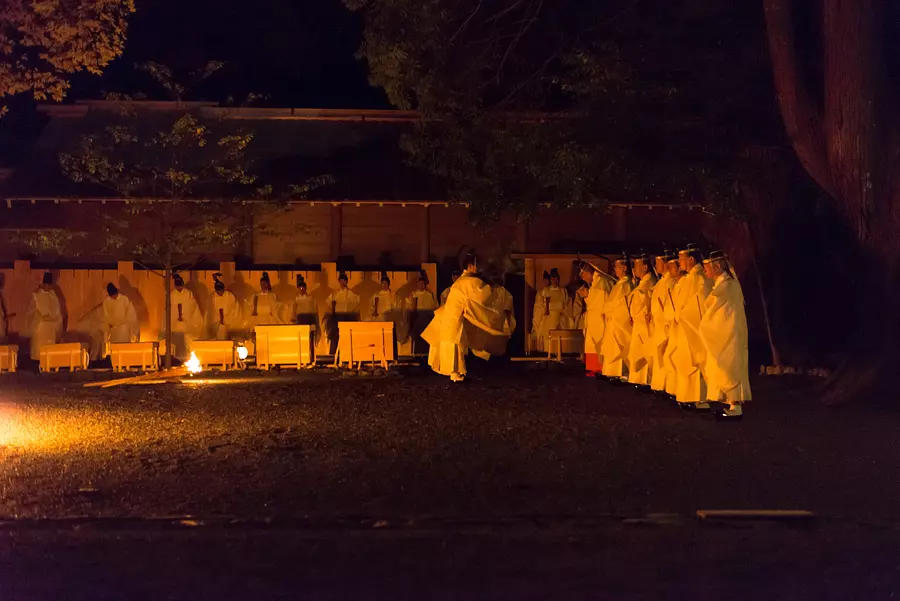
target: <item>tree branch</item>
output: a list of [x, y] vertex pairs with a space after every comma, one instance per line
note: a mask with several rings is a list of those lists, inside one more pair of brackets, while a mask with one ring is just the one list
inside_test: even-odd
[[764, 5], [770, 52], [776, 89], [785, 127], [800, 161], [811, 176], [828, 194], [835, 195], [834, 183], [828, 165], [821, 113], [812, 98], [802, 73], [796, 47], [797, 43], [792, 13], [797, 0], [764, 0]]

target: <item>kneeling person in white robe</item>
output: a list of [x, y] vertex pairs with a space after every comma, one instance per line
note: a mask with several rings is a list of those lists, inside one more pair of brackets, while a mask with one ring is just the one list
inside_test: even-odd
[[719, 411], [722, 417], [736, 417], [742, 414], [741, 405], [752, 399], [749, 381], [748, 345], [748, 330], [742, 289], [722, 251], [714, 251], [704, 263], [708, 268], [714, 283], [712, 290], [706, 299], [704, 315], [700, 323], [700, 336], [706, 348], [707, 399], [711, 403], [720, 403], [725, 406]]
[[52, 285], [52, 275], [48, 272], [43, 275], [42, 283], [32, 294], [27, 308], [26, 315], [30, 340], [30, 358], [36, 361], [40, 360], [40, 347], [46, 345], [52, 345], [57, 343], [62, 333], [62, 316], [61, 305]]
[[212, 296], [211, 309], [208, 314], [212, 323], [211, 327], [213, 336], [217, 340], [227, 340], [233, 332], [240, 330], [241, 326], [241, 311], [240, 306], [234, 294], [226, 289], [225, 285], [221, 280], [222, 273], [213, 274], [214, 282], [214, 292]]
[[[192, 342], [201, 334], [203, 321], [199, 306], [192, 292], [184, 287], [184, 282], [180, 274], [174, 274], [173, 279], [174, 288], [171, 293], [171, 305], [170, 318], [172, 354], [182, 362], [189, 358]], [[167, 325], [164, 314], [161, 330], [161, 339], [165, 340]]]

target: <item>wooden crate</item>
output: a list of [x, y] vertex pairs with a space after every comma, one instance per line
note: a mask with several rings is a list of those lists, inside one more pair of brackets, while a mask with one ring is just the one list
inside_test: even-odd
[[18, 345], [0, 345], [0, 373], [7, 372], [16, 372], [17, 368], [18, 349]]
[[89, 354], [85, 345], [82, 343], [65, 343], [40, 346], [40, 359], [39, 370], [42, 372], [57, 372], [61, 369], [68, 369], [72, 371], [79, 369], [87, 369], [89, 361]]
[[235, 343], [231, 340], [193, 340], [191, 347], [191, 351], [195, 353], [203, 368], [220, 367], [225, 370], [231, 369], [236, 367], [236, 362]]
[[110, 354], [113, 372], [130, 371], [150, 371], [159, 369], [159, 347], [158, 342], [153, 341], [149, 342], [110, 343]]
[[315, 326], [303, 324], [288, 324], [284, 325], [259, 325], [254, 327], [255, 335], [255, 354], [257, 367], [268, 370], [273, 366], [283, 365], [294, 366], [298, 369], [314, 365], [316, 360], [315, 351]]
[[340, 322], [338, 350], [335, 357], [335, 366], [346, 364], [352, 369], [355, 363], [358, 369], [364, 362], [379, 363], [384, 369], [388, 369], [388, 363], [394, 361], [394, 324], [390, 322]]
[[562, 354], [576, 354], [583, 355], [584, 349], [584, 335], [582, 330], [578, 329], [554, 329], [549, 332], [548, 358], [562, 361]]

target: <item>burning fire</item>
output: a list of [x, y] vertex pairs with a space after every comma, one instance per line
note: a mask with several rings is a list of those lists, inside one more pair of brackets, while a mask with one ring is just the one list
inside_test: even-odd
[[194, 352], [192, 350], [189, 360], [184, 363], [184, 365], [190, 373], [194, 374], [202, 371], [202, 366], [200, 361]]

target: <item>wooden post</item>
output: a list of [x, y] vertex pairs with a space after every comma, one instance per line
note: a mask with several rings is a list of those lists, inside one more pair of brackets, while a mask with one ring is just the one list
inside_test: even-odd
[[330, 247], [331, 258], [335, 260], [341, 255], [342, 249], [342, 205], [338, 204], [332, 204], [331, 209]]
[[236, 265], [234, 261], [224, 261], [220, 262], [219, 271], [222, 275], [222, 280], [226, 285], [234, 283], [234, 276], [236, 269]]
[[430, 207], [427, 205], [421, 207], [420, 228], [421, 237], [420, 242], [420, 262], [427, 263], [430, 259]]
[[525, 323], [523, 327], [523, 331], [525, 335], [525, 347], [526, 353], [531, 353], [531, 340], [530, 331], [532, 323], [532, 312], [536, 287], [536, 263], [534, 258], [525, 258], [525, 284], [524, 305], [523, 314]]
[[133, 286], [134, 263], [131, 261], [118, 261], [117, 266], [117, 274], [119, 282], [119, 286], [121, 287], [123, 281], [128, 282], [129, 286]]

